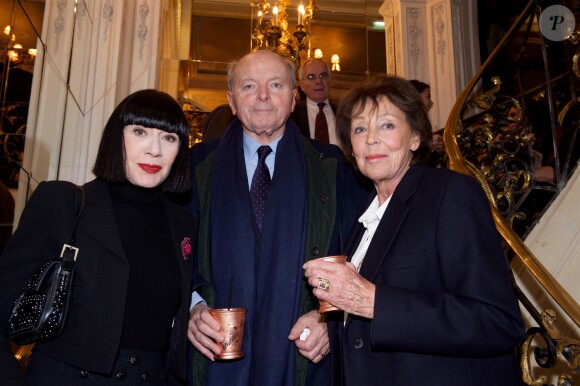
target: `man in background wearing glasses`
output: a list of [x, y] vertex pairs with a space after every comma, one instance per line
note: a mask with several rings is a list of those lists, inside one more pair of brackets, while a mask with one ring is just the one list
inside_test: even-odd
[[329, 103], [329, 97], [332, 80], [332, 76], [330, 68], [326, 62], [320, 59], [313, 58], [308, 60], [300, 67], [298, 72], [299, 80], [299, 86], [306, 95], [306, 98], [297, 103], [291, 117], [299, 127], [303, 135], [326, 143], [337, 144], [335, 116], [335, 107]]

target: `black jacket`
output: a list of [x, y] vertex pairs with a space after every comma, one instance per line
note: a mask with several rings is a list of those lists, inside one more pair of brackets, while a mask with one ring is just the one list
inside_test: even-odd
[[[472, 179], [446, 169], [431, 169], [426, 166], [412, 165], [395, 190], [366, 253], [360, 274], [376, 286], [373, 320], [350, 315], [344, 323], [343, 313], [333, 313], [328, 324], [329, 331], [334, 384], [351, 386], [394, 385], [475, 386], [522, 385], [521, 374], [516, 357], [516, 347], [525, 332], [511, 280], [511, 273], [483, 191]], [[362, 224], [356, 222], [346, 247], [350, 257], [354, 253], [365, 230]]]
[[[296, 123], [300, 130], [301, 134], [308, 138], [312, 138], [310, 136], [310, 132], [308, 116], [307, 100], [303, 99], [296, 104], [294, 109], [290, 116], [291, 119]], [[336, 105], [330, 104], [332, 110], [336, 115]]]
[[[107, 184], [98, 180], [85, 184], [85, 207], [77, 229], [76, 239], [79, 252], [75, 266], [76, 281], [72, 308], [64, 332], [55, 340], [42, 344], [38, 344], [35, 348], [54, 358], [91, 372], [107, 373], [111, 372], [120, 343], [124, 316], [129, 267], [118, 231]], [[34, 272], [47, 260], [58, 257], [64, 243], [69, 242], [75, 210], [73, 185], [67, 182], [41, 182], [25, 208], [18, 228], [0, 258], [0, 384], [21, 384], [21, 379], [16, 362], [11, 357], [7, 333], [7, 323], [14, 301]], [[185, 379], [187, 337], [186, 335], [191, 293], [193, 258], [182, 251], [182, 242], [187, 236], [194, 251], [197, 231], [194, 220], [180, 207], [163, 197], [165, 212], [183, 282], [181, 305], [175, 317], [167, 360], [168, 370], [178, 378]]]

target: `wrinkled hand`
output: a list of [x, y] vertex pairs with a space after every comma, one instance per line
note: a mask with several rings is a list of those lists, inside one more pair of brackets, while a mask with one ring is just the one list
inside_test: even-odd
[[196, 304], [190, 312], [190, 318], [188, 324], [188, 330], [187, 335], [190, 341], [196, 349], [200, 351], [206, 357], [213, 361], [215, 360], [215, 356], [222, 352], [221, 346], [214, 341], [223, 342], [225, 338], [223, 334], [219, 332], [221, 325], [209, 312], [209, 307], [201, 303]]
[[[330, 262], [319, 260], [312, 260], [304, 264], [305, 275], [308, 279], [309, 284], [314, 287], [313, 293], [320, 300], [328, 301], [331, 304], [351, 314], [358, 315], [370, 319], [374, 318], [375, 285], [364, 278], [358, 273], [352, 263], [341, 264]], [[329, 284], [328, 290], [318, 289], [320, 278], [328, 280]]]
[[[299, 318], [291, 330], [288, 339], [294, 341], [301, 355], [314, 363], [320, 362], [330, 351], [329, 344], [329, 339], [327, 331], [326, 317], [324, 314], [320, 314], [317, 310], [313, 310]], [[305, 340], [299, 340], [300, 336], [307, 327], [311, 332]]]

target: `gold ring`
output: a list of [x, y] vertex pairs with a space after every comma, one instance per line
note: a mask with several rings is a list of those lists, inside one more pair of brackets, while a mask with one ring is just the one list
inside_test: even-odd
[[330, 283], [329, 280], [323, 278], [319, 278], [319, 280], [317, 288], [326, 291], [328, 291], [330, 287]]

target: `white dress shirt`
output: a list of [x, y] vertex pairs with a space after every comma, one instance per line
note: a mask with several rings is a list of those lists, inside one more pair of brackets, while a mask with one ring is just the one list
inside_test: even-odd
[[[325, 105], [323, 111], [326, 117], [329, 133], [329, 143], [333, 144], [338, 145], [338, 139], [336, 133], [336, 120], [328, 99], [324, 101]], [[319, 111], [318, 103], [306, 97], [306, 102], [308, 115], [308, 119], [310, 138], [315, 138], [315, 122], [316, 116]]]

